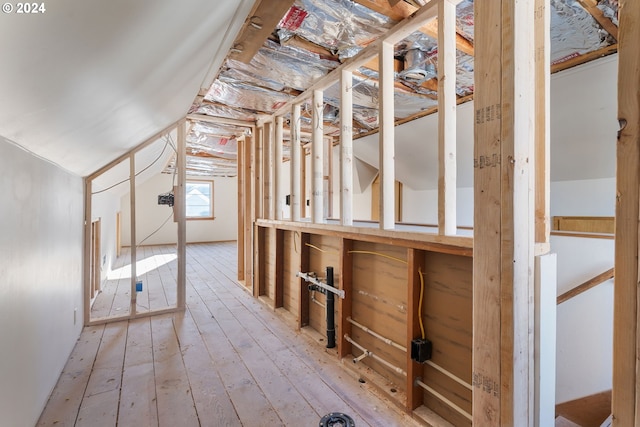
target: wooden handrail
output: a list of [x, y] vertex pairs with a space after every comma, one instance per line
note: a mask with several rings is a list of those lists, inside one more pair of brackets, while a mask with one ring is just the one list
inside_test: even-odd
[[614, 268], [612, 268], [592, 278], [570, 290], [564, 293], [557, 297], [557, 303], [558, 305], [598, 285], [614, 277]]

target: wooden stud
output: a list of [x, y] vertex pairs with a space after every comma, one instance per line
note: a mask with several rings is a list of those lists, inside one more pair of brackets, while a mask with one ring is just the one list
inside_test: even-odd
[[338, 334], [337, 339], [338, 351], [338, 355], [341, 359], [352, 353], [351, 343], [347, 342], [345, 338], [345, 334], [351, 336], [351, 323], [346, 320], [352, 316], [353, 286], [353, 260], [350, 252], [353, 248], [353, 241], [346, 239], [341, 239], [340, 254], [340, 265], [339, 270], [341, 275], [340, 280], [340, 289], [344, 290], [345, 294], [345, 298], [338, 298], [338, 325], [337, 330]]
[[533, 229], [534, 219], [532, 193], [533, 123], [535, 85], [533, 69], [534, 45], [534, 1], [503, 0], [499, 2], [481, 2], [475, 4], [476, 54], [474, 177], [474, 223], [483, 225], [474, 229], [473, 400], [473, 424], [491, 426], [511, 425], [533, 426], [534, 367], [533, 360]]
[[612, 399], [613, 427], [639, 425], [640, 419], [637, 408], [640, 401], [638, 370], [638, 344], [640, 340], [638, 336], [638, 321], [639, 241], [640, 165], [640, 73], [640, 55], [637, 48], [637, 42], [640, 38], [640, 2], [633, 0], [620, 0], [618, 64], [618, 118], [620, 125], [617, 142], [617, 186], [615, 236], [615, 267], [613, 349], [613, 392]]
[[[298, 289], [299, 289], [298, 304], [298, 329], [308, 325], [309, 323], [309, 294], [308, 287], [305, 281], [301, 278], [297, 280], [299, 284]], [[310, 249], [308, 245], [310, 242], [310, 234], [302, 232], [300, 242], [300, 266], [302, 272], [309, 272], [310, 264]]]
[[380, 45], [379, 61], [380, 65], [379, 121], [380, 125], [379, 138], [379, 158], [381, 183], [380, 190], [379, 220], [381, 229], [389, 230], [395, 228], [394, 188], [395, 174], [394, 152], [395, 148], [394, 133], [394, 77], [393, 66], [394, 44], [385, 42]]
[[284, 230], [277, 228], [275, 236], [276, 240], [275, 245], [275, 273], [274, 288], [275, 286], [274, 295], [274, 308], [278, 308], [283, 306], [284, 288]]
[[254, 262], [254, 273], [253, 296], [257, 298], [264, 294], [264, 289], [266, 277], [266, 257], [269, 255], [265, 253], [266, 228], [255, 225]]
[[426, 271], [425, 264], [425, 252], [410, 248], [407, 251], [408, 270], [407, 299], [406, 341], [405, 345], [407, 349], [406, 360], [407, 372], [406, 395], [406, 410], [410, 412], [419, 407], [423, 401], [423, 392], [421, 388], [415, 384], [416, 378], [421, 377], [423, 368], [420, 364], [411, 359], [411, 341], [416, 338], [421, 338], [420, 322], [419, 317], [423, 314], [419, 312], [421, 283], [420, 272]]
[[177, 262], [178, 266], [177, 271], [177, 309], [185, 309], [186, 305], [186, 121], [184, 120], [178, 124], [177, 131], [177, 160], [176, 165], [178, 170], [177, 175], [177, 185], [175, 197], [175, 205], [177, 208]]
[[455, 39], [456, 15], [455, 3], [450, 0], [441, 0], [438, 5], [438, 145], [439, 172], [438, 179], [438, 224], [439, 234], [446, 235], [455, 235], [457, 231], [456, 214], [457, 214], [456, 201], [456, 96], [455, 88], [456, 82], [456, 62]]
[[301, 122], [300, 113], [300, 105], [295, 103], [292, 107], [291, 118], [291, 160], [290, 165], [291, 169], [290, 176], [291, 176], [290, 205], [291, 213], [290, 218], [294, 221], [300, 221], [301, 217], [301, 162], [302, 158], [301, 154], [300, 135]]
[[324, 139], [323, 128], [323, 112], [324, 104], [322, 91], [315, 90], [313, 94], [313, 116], [312, 159], [312, 213], [312, 223], [324, 223], [323, 170], [324, 161], [323, 157], [323, 143]]
[[246, 208], [245, 195], [249, 196], [245, 191], [246, 169], [245, 150], [245, 137], [237, 139], [237, 226], [237, 279], [242, 282], [245, 277], [245, 238]]
[[85, 178], [84, 183], [84, 209], [85, 213], [84, 220], [84, 246], [83, 269], [83, 287], [84, 291], [83, 300], [83, 323], [86, 327], [90, 322], [91, 298], [91, 293], [90, 289], [91, 285], [90, 258], [91, 246], [91, 230], [92, 208], [92, 179], [89, 178]]
[[244, 167], [245, 181], [244, 185], [245, 219], [243, 226], [245, 229], [244, 233], [245, 241], [244, 245], [245, 251], [245, 287], [249, 287], [253, 282], [253, 254], [252, 250], [253, 234], [253, 224], [255, 220], [255, 211], [254, 207], [255, 203], [255, 170], [252, 166], [254, 163], [254, 151], [253, 136], [245, 136], [243, 145], [245, 162]]
[[283, 117], [281, 116], [276, 117], [275, 130], [274, 168], [274, 201], [275, 215], [273, 218], [279, 220], [283, 218], [283, 205], [282, 182], [281, 175], [282, 177], [283, 157]]
[[334, 218], [333, 209], [333, 142], [331, 138], [325, 136], [323, 144], [323, 157], [324, 161], [323, 168], [323, 205], [324, 207], [323, 218]]
[[341, 121], [340, 148], [340, 163], [341, 167], [340, 192], [340, 204], [341, 208], [340, 219], [342, 225], [350, 226], [353, 225], [353, 98], [353, 89], [352, 72], [344, 69], [341, 73], [340, 123]]
[[264, 127], [258, 127], [257, 130], [256, 145], [254, 161], [255, 179], [256, 191], [255, 189], [256, 209], [256, 218], [265, 218], [264, 213], [264, 183], [263, 185], [265, 171], [264, 168], [264, 159], [263, 161], [264, 153]]
[[263, 217], [269, 219], [274, 219], [273, 212], [273, 123], [269, 122], [264, 124], [263, 131], [263, 146], [262, 150], [263, 158]]
[[535, 99], [535, 232], [536, 243], [544, 245], [543, 250], [536, 251], [540, 253], [547, 252], [550, 241], [550, 231], [551, 227], [550, 214], [550, 127], [548, 121], [550, 114], [550, 12], [546, 0], [535, 0], [535, 82], [536, 86]]
[[137, 249], [136, 226], [136, 202], [135, 153], [131, 153], [129, 157], [130, 174], [129, 178], [130, 190], [130, 240], [131, 244], [130, 255], [131, 282], [130, 307], [129, 316], [135, 316], [136, 312], [136, 299], [137, 295], [136, 290], [137, 270]]

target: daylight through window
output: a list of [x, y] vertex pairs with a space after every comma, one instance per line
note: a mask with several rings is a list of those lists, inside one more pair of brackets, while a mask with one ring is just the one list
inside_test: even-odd
[[188, 181], [186, 184], [186, 219], [213, 219], [213, 182], [209, 181]]

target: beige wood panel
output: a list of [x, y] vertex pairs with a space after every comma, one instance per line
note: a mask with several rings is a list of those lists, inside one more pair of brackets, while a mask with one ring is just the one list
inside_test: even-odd
[[[309, 271], [317, 273], [319, 278], [325, 278], [326, 274], [326, 267], [331, 265], [334, 269], [334, 286], [340, 287], [340, 249], [341, 241], [339, 238], [331, 236], [311, 235], [309, 243]], [[308, 300], [309, 306], [309, 325], [324, 336], [326, 336], [326, 309], [312, 301], [310, 295]], [[320, 303], [325, 304], [326, 299], [324, 295], [318, 292], [314, 292], [314, 298]]]
[[[423, 314], [425, 333], [433, 345], [432, 361], [462, 380], [471, 384], [472, 359], [472, 315], [473, 303], [472, 280], [472, 259], [448, 254], [426, 253], [425, 257]], [[448, 399], [471, 414], [472, 398], [471, 391], [439, 372], [429, 365], [425, 365], [423, 371], [425, 382]], [[435, 397], [425, 391], [423, 404], [456, 426], [472, 425], [467, 419]]]
[[560, 231], [588, 232], [593, 233], [614, 233], [615, 225], [615, 217], [573, 216], [553, 216], [553, 229]]
[[299, 314], [299, 305], [300, 291], [299, 280], [296, 275], [301, 269], [301, 240], [300, 233], [295, 231], [284, 231], [283, 266], [283, 307], [297, 318]]
[[276, 276], [275, 278], [276, 266], [276, 230], [272, 228], [266, 228], [264, 235], [264, 269], [265, 267], [264, 281], [261, 287], [261, 295], [265, 296], [273, 301], [275, 298], [275, 284]]
[[[407, 293], [407, 249], [375, 243], [353, 242], [352, 257], [353, 268], [352, 291], [352, 318], [375, 332], [401, 345], [406, 344]], [[357, 328], [352, 328], [352, 337], [357, 343], [393, 365], [406, 371], [406, 353]], [[360, 362], [370, 367], [395, 384], [400, 391], [405, 391], [405, 377], [371, 358], [366, 358]], [[354, 347], [353, 352], [354, 356], [359, 356], [362, 352]]]

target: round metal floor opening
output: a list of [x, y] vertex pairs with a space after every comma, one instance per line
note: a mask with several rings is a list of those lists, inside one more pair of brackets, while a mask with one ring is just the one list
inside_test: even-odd
[[323, 416], [319, 423], [319, 427], [355, 427], [355, 423], [351, 417], [343, 413], [335, 412]]

